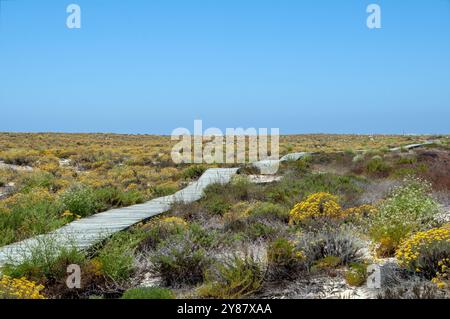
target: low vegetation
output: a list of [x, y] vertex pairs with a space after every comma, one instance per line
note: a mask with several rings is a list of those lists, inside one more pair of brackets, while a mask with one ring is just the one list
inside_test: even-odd
[[[315, 151], [321, 152], [302, 160], [283, 163], [279, 170], [280, 181], [263, 184], [250, 183], [248, 176], [259, 173], [246, 166], [229, 184], [208, 186], [202, 199], [194, 203], [178, 203], [168, 212], [115, 235], [88, 251], [81, 252], [50, 240], [40, 242], [18, 261], [11, 260], [1, 269], [0, 298], [112, 298], [137, 299], [278, 297], [283, 298], [344, 298], [346, 293], [364, 290], [368, 276], [367, 267], [388, 257], [398, 263], [389, 287], [378, 292], [378, 298], [424, 298], [449, 296], [450, 236], [448, 202], [450, 187], [448, 142], [410, 151], [387, 152], [390, 147], [419, 141], [424, 138], [377, 136], [333, 137], [317, 135], [282, 137], [282, 152]], [[126, 206], [169, 194], [197, 178], [210, 166], [174, 165], [166, 155], [171, 142], [166, 137], [97, 135], [28, 135], [0, 134], [0, 159], [8, 164], [32, 166], [32, 171], [18, 171], [10, 168], [0, 169], [0, 188], [14, 184], [10, 193], [0, 201], [0, 245], [4, 245], [55, 229], [69, 222], [115, 207]], [[66, 284], [68, 265], [78, 264], [82, 270], [81, 289], [69, 289]], [[339, 285], [338, 292], [318, 292], [318, 287], [331, 287], [336, 281]]]

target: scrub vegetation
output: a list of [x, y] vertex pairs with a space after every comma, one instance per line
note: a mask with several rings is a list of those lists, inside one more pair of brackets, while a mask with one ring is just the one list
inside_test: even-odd
[[[116, 235], [88, 251], [82, 252], [44, 240], [20, 263], [8, 263], [1, 269], [0, 298], [112, 298], [135, 299], [206, 298], [334, 298], [357, 297], [402, 298], [449, 297], [450, 219], [450, 149], [448, 136], [433, 137], [437, 143], [411, 150], [388, 151], [392, 147], [424, 141], [431, 137], [391, 136], [298, 135], [281, 137], [282, 153], [308, 151], [316, 153], [301, 160], [282, 163], [275, 182], [260, 184], [252, 183], [249, 175], [258, 173], [250, 169], [242, 169], [228, 185], [209, 185], [200, 201], [188, 204], [178, 203], [168, 212]], [[170, 159], [170, 137], [97, 134], [23, 134], [1, 133], [0, 138], [0, 189], [3, 195], [0, 200], [0, 246], [50, 231], [72, 221], [115, 207], [127, 206], [172, 193], [200, 176], [209, 165], [175, 165]], [[366, 286], [368, 265], [394, 259], [397, 265], [391, 284], [371, 295]], [[66, 284], [67, 265], [79, 264], [83, 275], [80, 289], [69, 289]]]

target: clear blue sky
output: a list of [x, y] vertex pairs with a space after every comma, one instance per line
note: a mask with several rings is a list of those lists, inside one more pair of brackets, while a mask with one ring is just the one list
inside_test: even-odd
[[[176, 126], [192, 129], [194, 119], [203, 119], [205, 127], [279, 127], [282, 133], [324, 132], [329, 133], [450, 133], [450, 0], [444, 0], [202, 0], [135, 0], [131, 1], [81, 0], [2, 0], [0, 27], [0, 131], [36, 131], [154, 133], [169, 134]], [[382, 30], [369, 30], [366, 26], [366, 6], [371, 3], [379, 3], [382, 9]], [[82, 7], [82, 30], [66, 29], [66, 5], [76, 3]]]

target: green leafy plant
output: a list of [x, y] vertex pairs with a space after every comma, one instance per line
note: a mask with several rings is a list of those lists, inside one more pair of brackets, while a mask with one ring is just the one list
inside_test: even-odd
[[407, 179], [405, 185], [393, 190], [392, 194], [382, 203], [377, 214], [374, 214], [370, 222], [369, 233], [373, 240], [379, 243], [378, 251], [378, 255], [383, 256], [392, 256], [400, 243], [404, 239], [413, 232], [433, 227], [435, 221], [435, 217], [439, 212], [438, 205], [435, 201], [429, 194], [431, 187], [428, 183], [419, 179]]
[[267, 250], [268, 270], [269, 277], [273, 280], [274, 279], [291, 279], [298, 275], [299, 271], [303, 270], [304, 266], [304, 261], [305, 257], [303, 252], [297, 250], [294, 244], [285, 238], [278, 238], [269, 245]]
[[133, 231], [118, 233], [113, 236], [98, 252], [97, 260], [99, 261], [102, 274], [107, 278], [116, 282], [122, 282], [127, 280], [132, 274], [134, 270], [134, 253], [139, 244], [145, 236], [144, 232], [140, 230], [133, 230]]
[[351, 286], [360, 286], [364, 284], [366, 282], [367, 278], [367, 264], [361, 263], [350, 263], [349, 265], [349, 269], [346, 271], [345, 276], [346, 282]]
[[205, 270], [210, 263], [210, 259], [205, 248], [202, 243], [197, 242], [196, 236], [191, 232], [186, 232], [176, 236], [173, 236], [159, 244], [154, 252], [150, 256], [150, 260], [152, 264], [151, 268], [153, 272], [159, 275], [167, 286], [177, 286], [185, 284], [196, 284], [202, 282], [203, 278], [203, 274]]
[[325, 228], [317, 232], [309, 232], [302, 234], [298, 241], [297, 250], [301, 251], [304, 255], [305, 261], [305, 265], [310, 269], [312, 266], [317, 265], [316, 262], [325, 258], [332, 257], [329, 259], [337, 260], [339, 257], [340, 265], [344, 265], [353, 262], [358, 262], [361, 258], [361, 244], [350, 230], [344, 228], [330, 229]]
[[77, 184], [72, 186], [62, 193], [60, 199], [63, 209], [75, 214], [79, 215], [83, 217], [91, 215], [96, 212], [97, 205], [93, 190], [85, 185]]
[[265, 275], [265, 271], [253, 255], [246, 253], [244, 256], [234, 255], [223, 261], [215, 263], [212, 268], [205, 273], [205, 284], [199, 288], [198, 293], [201, 297], [207, 298], [228, 299], [233, 299], [245, 297], [256, 292], [261, 288]]
[[255, 221], [268, 220], [275, 221], [288, 222], [289, 218], [289, 210], [285, 207], [281, 205], [268, 202], [261, 202], [251, 207], [248, 211], [248, 219], [251, 221]]
[[142, 288], [136, 288], [130, 289], [126, 291], [125, 292], [121, 298], [122, 299], [160, 299], [158, 300], [165, 299], [175, 299], [175, 294], [170, 289], [154, 287], [146, 287]]
[[72, 245], [65, 245], [59, 242], [56, 238], [50, 237], [45, 238], [38, 238], [36, 244], [30, 244], [26, 251], [21, 252], [20, 262], [16, 262], [17, 258], [10, 256], [7, 262], [2, 269], [2, 273], [14, 278], [20, 278], [24, 277], [39, 283], [55, 282], [66, 278], [67, 274], [67, 265], [76, 264], [82, 267], [88, 262], [85, 254], [77, 249]]
[[206, 167], [205, 167], [201, 165], [193, 165], [183, 170], [182, 175], [183, 178], [186, 179], [196, 179], [200, 177], [206, 170]]

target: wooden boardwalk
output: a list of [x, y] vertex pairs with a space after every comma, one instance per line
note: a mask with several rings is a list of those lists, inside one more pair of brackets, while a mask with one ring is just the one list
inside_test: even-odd
[[38, 245], [46, 240], [62, 245], [73, 246], [82, 250], [87, 249], [115, 233], [126, 229], [140, 222], [168, 211], [175, 202], [192, 202], [198, 200], [203, 196], [203, 192], [206, 187], [212, 184], [219, 183], [228, 183], [232, 177], [237, 173], [238, 168], [222, 169], [224, 168], [209, 169], [196, 181], [185, 188], [172, 195], [154, 199], [145, 203], [122, 208], [113, 209], [84, 218], [70, 223], [50, 233], [38, 236], [0, 248], [0, 266], [8, 262], [16, 262], [18, 263], [28, 256]]

